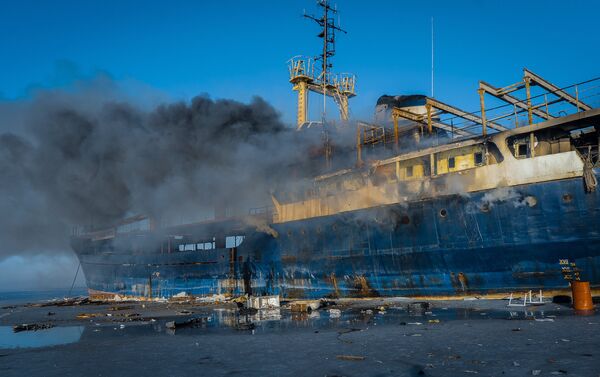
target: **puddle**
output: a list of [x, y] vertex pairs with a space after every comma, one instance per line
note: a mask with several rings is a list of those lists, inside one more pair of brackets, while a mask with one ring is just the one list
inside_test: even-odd
[[8, 326], [0, 326], [0, 348], [35, 348], [44, 347], [74, 343], [79, 341], [84, 330], [84, 326], [55, 327], [48, 329], [33, 331], [26, 331], [14, 333], [12, 327]]
[[[406, 307], [390, 307], [385, 311], [358, 309], [343, 309], [340, 316], [331, 315], [327, 308], [307, 313], [296, 313], [280, 309], [262, 310], [255, 314], [245, 315], [230, 309], [221, 309], [197, 311], [188, 316], [163, 318], [151, 323], [100, 324], [86, 327], [84, 338], [113, 337], [155, 334], [170, 335], [193, 335], [218, 332], [242, 335], [281, 332], [293, 333], [309, 330], [315, 331], [340, 330], [373, 326], [394, 326], [419, 324], [426, 325], [435, 325], [446, 322], [466, 320], [470, 321], [493, 320], [530, 320], [554, 322], [564, 315], [573, 315], [567, 311], [517, 310], [512, 311], [500, 310], [460, 309], [451, 308], [447, 309], [435, 308], [431, 311], [413, 312], [406, 311]], [[175, 329], [168, 329], [166, 323], [170, 321], [182, 322], [196, 318], [193, 325], [179, 327]]]

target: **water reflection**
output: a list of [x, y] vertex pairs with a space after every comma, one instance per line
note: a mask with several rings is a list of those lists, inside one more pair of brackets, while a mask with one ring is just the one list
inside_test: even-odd
[[26, 331], [15, 333], [11, 326], [0, 326], [0, 348], [36, 348], [74, 343], [79, 341], [85, 328], [84, 326], [55, 327], [37, 331]]

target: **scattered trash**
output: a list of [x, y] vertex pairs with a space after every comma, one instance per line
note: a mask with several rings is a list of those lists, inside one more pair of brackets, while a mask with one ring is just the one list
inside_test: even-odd
[[183, 321], [170, 321], [166, 323], [166, 328], [175, 330], [173, 329], [188, 327], [197, 327], [201, 325], [206, 322], [206, 319], [201, 317], [197, 317], [199, 318], [193, 318]]
[[331, 309], [330, 308], [329, 313], [330, 318], [339, 318], [341, 315], [341, 310], [337, 309]]
[[520, 328], [513, 328], [512, 331], [514, 332], [518, 332], [523, 330]]
[[567, 371], [563, 370], [557, 370], [559, 371], [554, 371], [550, 373], [553, 375], [559, 375], [568, 374]]
[[122, 324], [118, 327], [121, 329], [124, 329], [125, 327], [126, 326]]
[[410, 325], [422, 325], [422, 323], [420, 322], [410, 322], [406, 324]]
[[567, 339], [562, 338], [561, 341], [564, 342], [571, 342], [569, 341], [571, 340]]
[[466, 373], [478, 374], [478, 371], [472, 370], [464, 370], [465, 374]]
[[541, 374], [541, 370], [532, 370], [531, 373], [533, 376], [537, 376]]
[[385, 312], [386, 310], [385, 306], [379, 306], [378, 309], [380, 312]]
[[426, 311], [430, 308], [430, 304], [427, 302], [411, 302], [413, 303], [408, 303], [407, 308], [408, 312], [422, 312]]
[[53, 316], [57, 313], [53, 312], [48, 312], [47, 315], [49, 316]]
[[540, 322], [554, 322], [554, 319], [552, 318], [534, 318], [535, 321]]
[[31, 324], [26, 324], [14, 325], [13, 328], [13, 332], [18, 333], [16, 332], [27, 331], [35, 331], [47, 329], [55, 327], [54, 326], [54, 324], [48, 323], [35, 323]]
[[293, 312], [308, 312], [308, 313], [319, 309], [321, 305], [321, 302], [317, 300], [312, 300], [314, 301], [301, 301], [293, 302], [290, 307]]
[[61, 300], [55, 300], [43, 303], [37, 304], [28, 304], [24, 306], [32, 307], [38, 307], [61, 306], [76, 306], [83, 305], [91, 303], [88, 297], [75, 297], [73, 298], [65, 298]]
[[103, 316], [105, 315], [101, 313], [80, 313], [75, 317], [78, 319], [86, 319], [93, 318]]
[[340, 360], [356, 361], [360, 361], [365, 360], [365, 357], [363, 356], [349, 355], [336, 355], [336, 358]]
[[516, 361], [513, 361], [513, 366], [518, 367], [520, 366], [520, 363]]
[[368, 309], [364, 311], [365, 314], [372, 315], [373, 313], [374, 312], [370, 309]]
[[114, 306], [109, 308], [108, 307], [108, 311], [117, 311], [128, 310], [133, 309], [133, 306]]
[[[246, 308], [261, 309], [272, 309], [280, 307], [280, 301], [279, 296], [257, 296], [259, 297], [249, 296], [245, 304]], [[321, 304], [317, 304], [317, 308]]]
[[422, 335], [423, 334], [414, 333], [416, 334], [412, 334], [409, 336], [416, 337], [421, 337]]
[[182, 315], [189, 315], [193, 313], [194, 312], [185, 309], [183, 310], [182, 310], [178, 312], [177, 313], [177, 314]]
[[440, 323], [440, 320], [438, 319], [432, 319], [428, 320], [428, 323]]

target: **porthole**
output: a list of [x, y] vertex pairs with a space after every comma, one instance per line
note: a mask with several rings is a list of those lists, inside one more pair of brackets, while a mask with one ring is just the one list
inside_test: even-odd
[[447, 212], [446, 209], [441, 209], [439, 213], [441, 217], [445, 218], [447, 216]]
[[567, 193], [562, 196], [562, 200], [566, 203], [570, 203], [573, 199], [572, 195], [568, 193]]
[[483, 212], [489, 212], [491, 208], [490, 204], [487, 202], [483, 203], [480, 207], [480, 210]]
[[537, 199], [533, 196], [526, 196], [524, 200], [526, 204], [530, 207], [533, 207], [537, 205]]

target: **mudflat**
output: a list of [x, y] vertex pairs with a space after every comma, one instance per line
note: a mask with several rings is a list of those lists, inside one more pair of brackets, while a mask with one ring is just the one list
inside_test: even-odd
[[[7, 305], [0, 309], [0, 375], [5, 376], [232, 376], [510, 376], [600, 376], [600, 317], [596, 312], [577, 314], [566, 304], [547, 303], [535, 306], [509, 307], [506, 300], [466, 300], [419, 302], [401, 298], [334, 300], [321, 303], [321, 308], [307, 312], [293, 312], [291, 303], [282, 303], [281, 308], [258, 310], [241, 309], [233, 302], [210, 303], [193, 301], [176, 303], [122, 302], [93, 303], [84, 299], [63, 305], [59, 302]], [[13, 328], [21, 325], [40, 325], [32, 328]]]

